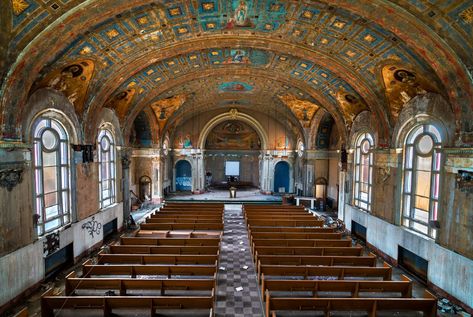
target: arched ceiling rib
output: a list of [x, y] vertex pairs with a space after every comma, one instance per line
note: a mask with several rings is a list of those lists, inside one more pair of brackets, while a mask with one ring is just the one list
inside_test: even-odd
[[[38, 0], [11, 0], [16, 4], [26, 3], [12, 15], [12, 29], [15, 37], [10, 44], [10, 51], [23, 47], [33, 39], [13, 66], [2, 88], [2, 106], [11, 108], [2, 111], [2, 123], [11, 130], [17, 121], [11, 109], [18, 109], [26, 100], [28, 90], [44, 65], [50, 64], [43, 74], [69, 64], [75, 60], [87, 58], [95, 61], [96, 69], [86, 105], [103, 106], [106, 100], [134, 80], [145, 78], [152, 64], [135, 63], [165, 50], [168, 56], [155, 57], [159, 61], [164, 58], [185, 58], [178, 46], [198, 44], [193, 50], [202, 52], [213, 49], [225, 50], [235, 48], [260, 49], [276, 56], [293, 51], [282, 48], [290, 47], [299, 54], [285, 74], [288, 78], [309, 83], [312, 75], [317, 73], [317, 68], [332, 72], [338, 83], [325, 80], [331, 88], [341, 84], [344, 90], [360, 96], [372, 110], [378, 107], [378, 117], [389, 122], [382, 86], [377, 75], [379, 63], [388, 58], [410, 66], [423, 73], [432, 74], [430, 80], [437, 81], [436, 73], [445, 85], [454, 104], [473, 96], [465, 65], [471, 62], [471, 41], [456, 42], [471, 35], [471, 12], [467, 10], [473, 6], [473, 1], [466, 1], [456, 4], [434, 6], [426, 0], [402, 2], [374, 1], [275, 1], [257, 0], [244, 2], [249, 15], [238, 23], [235, 13], [240, 1], [223, 0], [193, 1], [168, 1], [164, 3], [148, 0], [127, 1], [123, 0], [83, 1], [70, 1], [65, 5], [46, 7]], [[323, 90], [326, 86], [309, 87], [312, 90]], [[449, 25], [448, 33], [437, 25]], [[331, 104], [334, 92], [325, 96]], [[263, 66], [261, 70], [277, 72], [278, 68], [268, 69]], [[52, 23], [59, 15], [67, 11], [61, 18]], [[108, 81], [118, 85], [102, 85]], [[310, 67], [301, 69], [302, 62]], [[421, 16], [421, 23], [413, 14]], [[153, 90], [149, 82], [146, 89]], [[457, 115], [461, 111], [457, 105]], [[137, 104], [138, 108], [146, 105]], [[136, 97], [139, 102], [139, 92]], [[321, 105], [330, 108], [328, 104]]]

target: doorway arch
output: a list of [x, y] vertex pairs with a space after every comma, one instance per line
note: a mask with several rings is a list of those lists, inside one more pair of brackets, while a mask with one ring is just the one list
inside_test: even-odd
[[290, 164], [284, 161], [279, 161], [281, 162], [276, 163], [274, 170], [274, 193], [285, 192], [285, 193], [289, 192], [290, 176]]
[[175, 167], [176, 171], [175, 184], [176, 191], [191, 191], [192, 189], [192, 167], [190, 163], [186, 160], [181, 160], [177, 162]]

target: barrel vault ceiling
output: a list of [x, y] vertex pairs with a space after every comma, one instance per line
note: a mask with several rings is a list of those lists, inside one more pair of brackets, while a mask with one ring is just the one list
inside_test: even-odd
[[[430, 91], [442, 94], [450, 103], [458, 118], [467, 118], [471, 113], [473, 94], [470, 72], [473, 66], [473, 1], [397, 0], [359, 0], [355, 1], [197, 0], [184, 1], [150, 0], [7, 0], [0, 3], [2, 35], [0, 73], [2, 77], [0, 121], [3, 138], [18, 138], [18, 126], [27, 111], [27, 98], [38, 89], [49, 87], [63, 92], [73, 104], [82, 123], [90, 122], [103, 106], [113, 110], [127, 129], [142, 110], [147, 109], [155, 113], [161, 133], [197, 112], [235, 108], [259, 111], [280, 119], [284, 117], [303, 128], [308, 128], [315, 113], [322, 108], [331, 113], [338, 127], [347, 133], [356, 115], [368, 109], [377, 119], [387, 140], [405, 101], [419, 93]], [[458, 129], [465, 129], [461, 122]]]

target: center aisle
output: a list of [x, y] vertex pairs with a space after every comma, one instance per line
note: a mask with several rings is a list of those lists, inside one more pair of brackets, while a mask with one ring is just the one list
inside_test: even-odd
[[263, 317], [263, 311], [254, 265], [252, 259], [247, 232], [244, 219], [242, 215], [242, 205], [225, 205], [224, 220], [224, 232], [221, 245], [218, 276], [217, 279], [217, 292], [216, 317], [237, 316], [247, 316]]

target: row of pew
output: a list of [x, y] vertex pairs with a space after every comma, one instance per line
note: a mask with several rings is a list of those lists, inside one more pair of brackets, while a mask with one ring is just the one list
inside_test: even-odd
[[358, 245], [353, 246], [352, 240], [334, 227], [326, 227], [323, 220], [306, 211], [303, 207], [294, 206], [244, 205], [243, 211], [248, 231], [248, 236], [267, 317], [296, 316], [314, 316], [315, 312], [327, 317], [335, 313], [346, 315], [361, 313], [370, 317], [381, 316], [422, 316], [437, 317], [437, 301], [428, 291], [423, 298], [412, 298], [412, 282], [407, 276], [401, 275], [401, 281], [392, 281], [392, 267], [386, 263], [378, 267], [376, 256], [372, 254], [364, 254], [363, 248]]
[[41, 298], [41, 313], [42, 317], [57, 316], [76, 316], [86, 310], [87, 316], [99, 312], [102, 316], [125, 315], [133, 315], [144, 311], [151, 316], [158, 316], [162, 314], [175, 314], [181, 316], [214, 316], [215, 305], [216, 279], [221, 238], [223, 231], [223, 204], [172, 203], [167, 205], [148, 217], [138, 230], [127, 236], [122, 236], [118, 242], [103, 249], [98, 255], [96, 261], [89, 259], [83, 263], [81, 272], [72, 272], [66, 277], [64, 294], [55, 295], [51, 288]]

